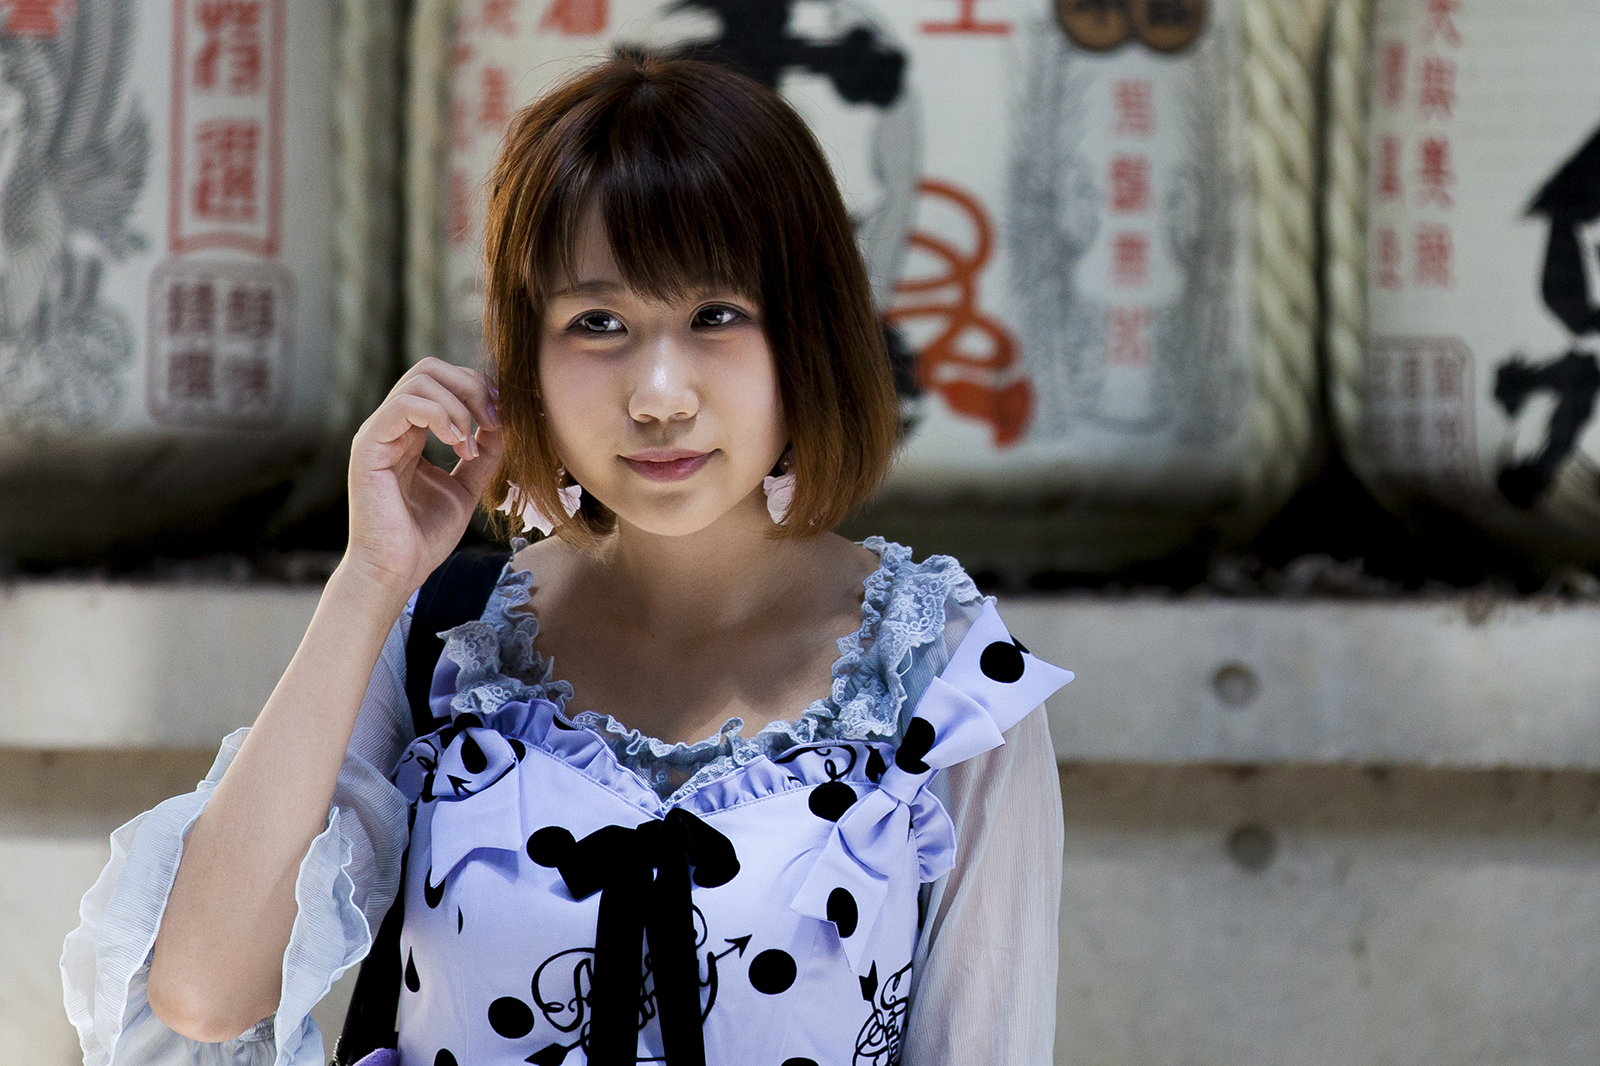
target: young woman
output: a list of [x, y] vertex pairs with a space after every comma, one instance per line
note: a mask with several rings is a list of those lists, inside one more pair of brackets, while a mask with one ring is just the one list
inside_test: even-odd
[[[352, 442], [349, 546], [288, 669], [252, 728], [229, 737], [207, 781], [123, 827], [63, 956], [69, 1007], [90, 1063], [321, 1064], [311, 1009], [341, 972], [361, 959], [398, 889], [404, 896], [398, 1054], [406, 1066], [664, 1062], [671, 1066], [1046, 1064], [1052, 1049], [1061, 822], [1054, 763], [1040, 702], [1071, 676], [1026, 654], [956, 563], [874, 539], [855, 545], [829, 531], [879, 484], [893, 451], [897, 405], [851, 224], [818, 145], [793, 111], [767, 89], [715, 65], [622, 56], [585, 71], [518, 115], [490, 181], [486, 281], [492, 377], [429, 359], [408, 372]], [[454, 546], [480, 499], [557, 533], [514, 552], [479, 619], [451, 630], [432, 680], [431, 706], [447, 727], [415, 738], [403, 678], [413, 592]], [[448, 475], [421, 459], [429, 432], [456, 450]]]

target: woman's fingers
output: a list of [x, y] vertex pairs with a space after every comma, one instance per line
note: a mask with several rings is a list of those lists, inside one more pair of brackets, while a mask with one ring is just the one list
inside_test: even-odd
[[[406, 372], [374, 413], [365, 421], [352, 442], [350, 477], [351, 551], [360, 551], [385, 572], [423, 576], [454, 545], [500, 461], [501, 443], [488, 383], [481, 373], [429, 358]], [[449, 474], [422, 458], [428, 433], [452, 448], [459, 460]]]
[[498, 428], [498, 421], [490, 395], [488, 383], [481, 373], [429, 358], [407, 371], [365, 427], [377, 442], [387, 445], [400, 440], [414, 427], [430, 431], [463, 460], [471, 460], [480, 449], [474, 425], [495, 432]]
[[[465, 416], [435, 399], [410, 393], [403, 393], [389, 398], [373, 417], [372, 440], [380, 446], [392, 446], [402, 442], [417, 429], [428, 431], [455, 450], [463, 458], [471, 458], [471, 450], [466, 433], [458, 424]], [[404, 450], [420, 449], [420, 439]]]
[[441, 382], [429, 375], [419, 375], [407, 383], [407, 394], [433, 401], [447, 412], [448, 420], [443, 433], [430, 427], [441, 441], [452, 447], [461, 459], [470, 459], [476, 456], [478, 449], [473, 432], [476, 419], [466, 403], [454, 392]]
[[[471, 411], [473, 422], [498, 428], [498, 419], [494, 410], [490, 382], [480, 371], [455, 365], [434, 357], [428, 357], [418, 362], [403, 375], [396, 387], [396, 391], [406, 388], [413, 380], [427, 379], [445, 388]], [[463, 426], [469, 433], [471, 426]]]
[[459, 461], [451, 472], [451, 476], [476, 500], [486, 491], [499, 465], [503, 452], [503, 439], [500, 433], [485, 426], [479, 429], [475, 439], [480, 453], [476, 457]]
[[[429, 542], [437, 532], [465, 519], [499, 467], [502, 447], [488, 383], [481, 373], [429, 358], [407, 371], [357, 433], [351, 455], [352, 529], [359, 515], [376, 531], [411, 525]], [[423, 445], [429, 432], [453, 450], [459, 460], [447, 474], [422, 458]]]

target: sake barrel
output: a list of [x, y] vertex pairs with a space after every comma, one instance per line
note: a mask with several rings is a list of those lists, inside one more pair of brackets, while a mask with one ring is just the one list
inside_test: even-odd
[[906, 412], [907, 445], [869, 526], [928, 548], [954, 549], [972, 564], [1095, 570], [1168, 551], [1219, 521], [1268, 513], [1299, 480], [1314, 441], [1313, 56], [1320, 29], [1317, 0], [637, 0], [423, 0], [412, 67], [423, 85], [410, 118], [414, 217], [410, 351], [472, 364], [481, 354], [482, 184], [514, 110], [570, 71], [621, 44], [717, 58], [773, 86], [799, 110], [823, 143], [857, 225]]
[[397, 260], [399, 0], [8, 0], [0, 4], [0, 556], [77, 556], [119, 541], [216, 521], [234, 501], [276, 488], [289, 507], [304, 509], [338, 492], [350, 429], [392, 374]]
[[1402, 510], [1446, 507], [1515, 548], [1548, 563], [1600, 561], [1600, 355], [1600, 4], [1532, 0], [1512, 5], [1457, 0], [1338, 0], [1331, 62], [1328, 211], [1330, 392], [1342, 440], [1355, 466], [1382, 497]]

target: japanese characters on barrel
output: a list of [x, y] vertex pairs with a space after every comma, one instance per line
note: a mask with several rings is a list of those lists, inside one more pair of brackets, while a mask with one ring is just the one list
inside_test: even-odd
[[1368, 333], [1359, 374], [1359, 418], [1342, 427], [1359, 467], [1383, 494], [1401, 503], [1423, 501], [1455, 509], [1509, 542], [1552, 560], [1592, 561], [1600, 557], [1600, 421], [1594, 416], [1600, 381], [1600, 4], [1535, 0], [1510, 6], [1477, 0], [1380, 0], [1372, 8], [1371, 100], [1368, 131], [1366, 286]]
[[[1293, 201], [1285, 255], [1263, 268], [1255, 252], [1259, 198], [1246, 151], [1250, 107], [1241, 74], [1264, 48], [1279, 48], [1264, 82], [1289, 72], [1296, 97], [1309, 100], [1312, 30], [1300, 37], [1245, 34], [1241, 0], [601, 0], [461, 0], [450, 47], [449, 162], [432, 193], [447, 205], [445, 282], [450, 358], [475, 363], [481, 342], [482, 182], [513, 111], [583, 62], [613, 46], [631, 44], [728, 62], [781, 92], [807, 119], [828, 153], [857, 224], [910, 429], [879, 525], [904, 501], [917, 526], [904, 534], [926, 544], [941, 502], [980, 512], [994, 504], [1070, 501], [1053, 511], [1056, 558], [1031, 560], [1088, 569], [1166, 551], [1273, 481], [1286, 494], [1309, 450], [1314, 386], [1310, 170], [1270, 190]], [[1276, 333], [1256, 330], [1255, 274], [1270, 267], [1291, 294]], [[1310, 158], [1310, 111], [1289, 124], [1287, 156]], [[990, 526], [973, 543], [944, 544], [970, 560], [1000, 542]], [[1313, 2], [1275, 4], [1309, 25]]]
[[333, 317], [335, 168], [350, 146], [336, 145], [330, 115], [336, 94], [336, 11], [354, 6], [313, 0], [8, 0], [0, 5], [0, 497], [0, 552], [30, 554], [150, 533], [289, 478], [329, 435], [330, 343]]

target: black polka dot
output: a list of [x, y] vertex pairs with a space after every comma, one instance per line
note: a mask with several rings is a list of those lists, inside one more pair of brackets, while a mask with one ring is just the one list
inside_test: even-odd
[[480, 773], [487, 767], [487, 759], [485, 754], [473, 737], [469, 735], [464, 738], [461, 751], [462, 764], [468, 772], [474, 774]]
[[556, 867], [565, 860], [574, 844], [574, 839], [570, 831], [560, 826], [548, 826], [537, 831], [528, 838], [526, 849], [529, 858], [537, 864], [551, 868]]
[[848, 938], [855, 932], [859, 918], [857, 905], [851, 893], [843, 887], [834, 889], [830, 894], [827, 903], [827, 918], [836, 925], [841, 938]]
[[779, 949], [769, 949], [758, 954], [750, 963], [749, 978], [753, 987], [762, 994], [775, 995], [784, 992], [793, 984], [797, 973], [796, 963], [791, 955]]
[[432, 873], [431, 866], [425, 874], [424, 885], [424, 893], [425, 901], [430, 909], [438, 907], [442, 900], [446, 883], [443, 879], [435, 886], [432, 881]]
[[903, 740], [896, 752], [895, 763], [901, 770], [914, 775], [927, 772], [929, 768], [922, 758], [931, 749], [936, 736], [932, 725], [925, 719], [915, 716], [908, 724]]
[[551, 1043], [523, 1060], [536, 1066], [561, 1066], [565, 1061], [570, 1050], [567, 1046], [557, 1043]]
[[818, 786], [812, 791], [808, 801], [809, 808], [814, 815], [829, 821], [837, 821], [857, 799], [854, 789], [849, 785], [840, 781], [831, 781]]
[[818, 1066], [817, 1061], [806, 1057], [793, 1057], [783, 1061], [782, 1066]]
[[1022, 677], [1025, 667], [1022, 652], [1016, 644], [1002, 641], [997, 641], [988, 645], [981, 654], [979, 666], [984, 675], [995, 681], [1003, 683], [1013, 683]]
[[488, 1019], [491, 1026], [499, 1035], [511, 1039], [521, 1038], [530, 1032], [534, 1024], [534, 1016], [532, 1010], [521, 1000], [511, 997], [502, 997], [493, 1001], [488, 1009]]
[[1019, 650], [1024, 653], [1029, 653], [1029, 649], [1019, 640], [1013, 636], [1012, 642], [1016, 647]]
[[888, 767], [880, 751], [875, 748], [870, 751], [866, 766], [866, 771], [868, 778], [876, 784]]
[[453, 720], [452, 725], [458, 732], [463, 731], [469, 728], [482, 728], [482, 721], [474, 712], [468, 712], [458, 716]]
[[447, 1049], [441, 1049], [435, 1057], [433, 1066], [458, 1066], [457, 1060], [453, 1053]]
[[420, 991], [420, 979], [414, 963], [412, 953], [408, 948], [407, 961], [404, 973], [404, 983], [407, 989], [414, 993]]
[[508, 742], [513, 751], [515, 758], [520, 762], [525, 758], [526, 752], [526, 746], [521, 740], [514, 738], [510, 738]]
[[462, 931], [464, 923], [464, 917], [461, 908], [458, 907], [458, 934]]

